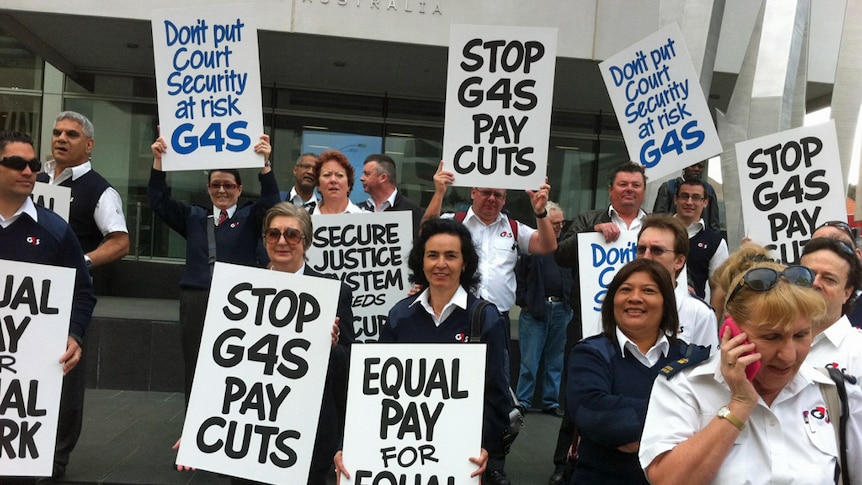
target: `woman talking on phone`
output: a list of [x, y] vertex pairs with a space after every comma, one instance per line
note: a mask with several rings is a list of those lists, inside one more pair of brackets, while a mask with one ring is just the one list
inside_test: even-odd
[[[825, 301], [812, 287], [814, 272], [803, 266], [785, 266], [775, 263], [758, 263], [733, 279], [725, 309], [732, 321], [721, 329], [721, 351], [702, 364], [669, 371], [654, 382], [641, 443], [639, 460], [652, 484], [697, 484], [836, 483], [839, 454], [835, 430], [830, 420], [839, 420], [838, 409], [830, 417], [823, 389], [835, 386], [830, 378], [810, 366], [802, 366], [812, 343], [812, 323], [825, 315]], [[846, 382], [849, 412], [845, 445], [850, 449], [843, 473], [853, 483], [862, 483], [862, 455], [858, 453], [862, 440], [862, 393], [857, 385]]]

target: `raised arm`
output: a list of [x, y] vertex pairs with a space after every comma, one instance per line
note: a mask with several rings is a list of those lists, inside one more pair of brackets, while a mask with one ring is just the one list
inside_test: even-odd
[[421, 221], [424, 222], [429, 219], [440, 216], [442, 209], [443, 199], [449, 186], [454, 182], [454, 173], [443, 170], [444, 161], [440, 161], [437, 171], [433, 178], [435, 190], [434, 194], [429, 204]]
[[546, 181], [538, 191], [527, 190], [534, 212], [537, 217], [536, 223], [537, 230], [530, 239], [529, 250], [530, 254], [549, 254], [554, 252], [557, 247], [557, 242], [554, 230], [552, 225], [547, 217], [548, 213], [546, 207], [549, 197], [550, 186], [546, 176]]

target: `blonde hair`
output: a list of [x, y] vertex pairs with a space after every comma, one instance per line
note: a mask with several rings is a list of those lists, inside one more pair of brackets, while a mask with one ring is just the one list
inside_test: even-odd
[[[743, 286], [736, 294], [732, 300], [728, 299], [725, 303], [725, 311], [738, 322], [758, 327], [763, 326], [790, 329], [799, 317], [803, 316], [812, 322], [821, 320], [826, 313], [825, 300], [817, 291], [810, 287], [799, 286], [780, 276], [775, 286], [767, 291], [752, 290], [743, 280], [745, 273], [740, 272], [733, 278], [731, 286], [727, 289], [730, 294], [741, 282]], [[753, 263], [746, 271], [757, 268], [770, 268], [780, 272], [784, 270], [786, 266], [773, 262]]]
[[743, 244], [724, 261], [715, 271], [710, 279], [711, 285], [716, 285], [722, 288], [728, 293], [736, 286], [731, 286], [732, 282], [737, 275], [746, 271], [756, 263], [772, 261], [769, 251], [761, 245], [751, 242]]

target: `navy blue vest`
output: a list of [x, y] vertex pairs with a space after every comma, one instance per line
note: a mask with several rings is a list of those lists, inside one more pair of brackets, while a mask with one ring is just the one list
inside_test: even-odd
[[722, 237], [720, 233], [708, 227], [706, 227], [695, 235], [689, 239], [689, 255], [687, 261], [687, 268], [689, 280], [689, 284], [694, 288], [695, 292], [701, 299], [705, 298], [705, 286], [709, 276], [709, 267], [710, 261], [721, 243]]
[[[71, 198], [69, 223], [77, 236], [85, 254], [90, 252], [97, 248], [104, 238], [94, 219], [94, 213], [99, 199], [104, 191], [112, 185], [97, 172], [90, 170], [84, 175], [73, 181], [71, 177], [58, 185], [71, 188]], [[43, 172], [37, 175], [37, 181], [48, 183], [49, 179], [48, 174]]]

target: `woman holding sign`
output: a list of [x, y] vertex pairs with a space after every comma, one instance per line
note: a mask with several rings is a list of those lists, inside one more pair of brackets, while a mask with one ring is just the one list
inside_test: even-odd
[[[824, 300], [812, 287], [815, 275], [809, 268], [759, 262], [733, 279], [725, 307], [729, 316], [721, 333], [721, 351], [700, 366], [674, 370], [655, 380], [641, 442], [640, 463], [652, 483], [749, 483], [753, 484], [782, 483], [823, 484], [836, 482], [840, 454], [833, 425], [848, 418], [843, 446], [850, 450], [840, 471], [853, 483], [862, 482], [862, 456], [858, 451], [862, 445], [862, 393], [859, 386], [844, 382], [849, 413], [839, 419], [839, 400], [834, 383], [829, 377], [804, 363], [812, 342], [812, 322], [822, 318], [827, 310]], [[830, 405], [830, 394], [836, 398]]]
[[646, 479], [638, 461], [637, 453], [652, 384], [656, 376], [669, 364], [686, 356], [692, 361], [701, 361], [709, 357], [709, 348], [687, 345], [676, 337], [679, 325], [674, 294], [674, 287], [667, 270], [654, 260], [638, 259], [621, 268], [612, 280], [602, 304], [602, 334], [584, 339], [572, 348], [568, 363], [567, 399], [569, 416], [576, 425], [580, 438], [577, 450], [578, 457], [570, 476], [570, 484], [600, 483], [605, 484], [647, 484]]
[[321, 153], [315, 165], [315, 177], [318, 182], [318, 191], [321, 195], [322, 199], [314, 209], [313, 214], [328, 214], [359, 213], [364, 211], [349, 200], [349, 196], [354, 184], [355, 170], [345, 155], [341, 151], [331, 149]]
[[[333, 329], [333, 346], [327, 373], [308, 483], [310, 485], [325, 485], [327, 473], [332, 469], [332, 457], [340, 445], [343, 433], [346, 402], [347, 371], [349, 359], [349, 349], [354, 340], [352, 302], [352, 289], [342, 282], [338, 302], [336, 324]], [[303, 207], [287, 202], [281, 202], [270, 209], [266, 214], [263, 226], [263, 239], [272, 270], [320, 277], [324, 277], [306, 265], [305, 253], [312, 244], [313, 232], [311, 217]]]
[[[423, 286], [424, 290], [397, 303], [389, 313], [388, 320], [380, 329], [380, 342], [423, 343], [469, 343], [471, 332], [471, 312], [480, 300], [473, 295], [479, 280], [478, 268], [479, 258], [470, 234], [464, 225], [454, 220], [433, 218], [425, 222], [408, 258], [411, 282]], [[482, 435], [482, 452], [480, 458], [469, 458], [480, 467], [470, 476], [481, 475], [485, 470], [489, 450], [502, 449], [502, 435], [509, 425], [509, 379], [503, 369], [507, 367], [506, 325], [494, 304], [488, 304], [481, 316], [481, 342], [486, 343], [485, 390]], [[340, 451], [335, 458], [337, 471], [349, 478], [351, 474], [345, 469]]]

